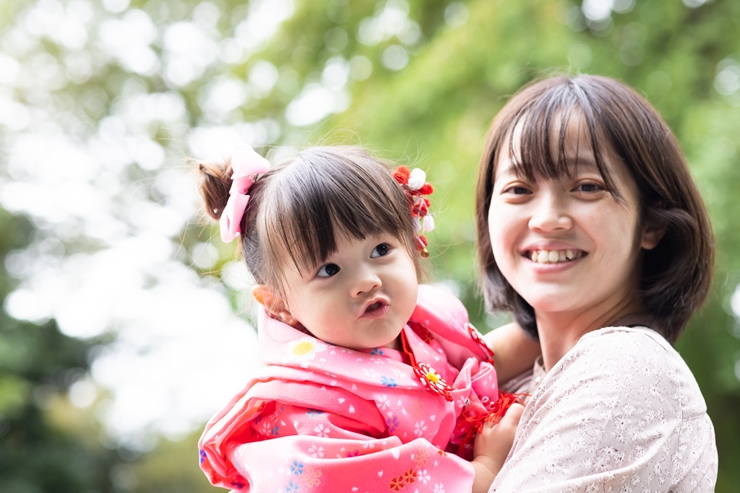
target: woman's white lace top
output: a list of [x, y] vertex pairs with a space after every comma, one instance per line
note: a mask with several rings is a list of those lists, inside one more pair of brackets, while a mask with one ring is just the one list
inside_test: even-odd
[[586, 334], [547, 374], [541, 367], [535, 369], [531, 393], [506, 463], [488, 493], [562, 492], [714, 492], [718, 462], [713, 426], [706, 412], [706, 405], [695, 379], [682, 358], [661, 335], [647, 328], [609, 327]]

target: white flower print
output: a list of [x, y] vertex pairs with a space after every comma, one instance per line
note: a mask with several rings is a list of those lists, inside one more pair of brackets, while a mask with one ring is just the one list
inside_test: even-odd
[[594, 462], [594, 469], [597, 471], [605, 471], [608, 469], [609, 463], [607, 456], [603, 455], [597, 456]]
[[323, 447], [319, 446], [318, 448], [315, 444], [311, 445], [311, 446], [308, 451], [311, 456], [315, 458], [320, 458], [324, 457], [324, 451]]
[[372, 378], [379, 374], [377, 372], [375, 369], [376, 368], [363, 368], [362, 371], [367, 376]]
[[419, 470], [417, 477], [417, 478], [421, 483], [425, 484], [429, 482], [431, 478], [426, 469], [424, 470]]
[[422, 437], [424, 433], [428, 428], [429, 427], [425, 425], [425, 421], [421, 419], [421, 421], [415, 423], [415, 427], [414, 434], [419, 437]]
[[323, 437], [328, 437], [330, 431], [328, 427], [324, 427], [324, 425], [323, 424], [319, 424], [312, 430], [315, 432], [316, 436]]
[[466, 395], [463, 395], [458, 398], [456, 402], [456, 408], [461, 408], [465, 406], [467, 404], [468, 398]]
[[384, 410], [388, 407], [390, 403], [388, 398], [387, 395], [383, 394], [377, 400], [377, 405], [380, 410]]
[[443, 484], [439, 483], [438, 483], [434, 485], [434, 493], [445, 493], [444, 486]]

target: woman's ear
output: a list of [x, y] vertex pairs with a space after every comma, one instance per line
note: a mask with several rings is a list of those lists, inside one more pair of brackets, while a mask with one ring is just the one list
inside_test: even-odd
[[650, 214], [643, 223], [640, 247], [646, 250], [651, 250], [655, 248], [662, 239], [667, 229], [668, 224], [665, 220], [661, 220], [653, 214]]
[[295, 327], [298, 323], [292, 315], [287, 305], [282, 298], [275, 293], [268, 287], [264, 285], [257, 284], [252, 287], [251, 292], [255, 300], [264, 306], [270, 316], [287, 324]]

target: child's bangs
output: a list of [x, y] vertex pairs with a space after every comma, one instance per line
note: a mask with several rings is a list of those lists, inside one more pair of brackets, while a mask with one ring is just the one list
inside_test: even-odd
[[[270, 206], [273, 210], [265, 218], [269, 245], [276, 253], [282, 251], [284, 260], [290, 259], [303, 276], [317, 268], [336, 251], [339, 238], [360, 239], [387, 233], [400, 239], [409, 249], [413, 246], [409, 237], [413, 229], [409, 211], [404, 209], [406, 198], [387, 170], [381, 169], [387, 176], [381, 176], [370, 167], [340, 161], [338, 156], [325, 157], [313, 153], [290, 165], [283, 173]], [[317, 166], [321, 171], [301, 172]], [[381, 165], [373, 163], [376, 168]]]
[[[609, 191], [615, 194], [615, 190], [606, 165], [603, 159], [603, 152], [599, 143], [604, 135], [587, 96], [581, 88], [574, 84], [554, 86], [514, 114], [501, 130], [506, 137], [502, 142], [502, 149], [510, 156], [513, 169], [517, 175], [532, 181], [539, 179], [558, 179], [564, 177], [572, 178], [578, 166], [587, 162], [579, 157], [581, 150], [590, 151], [597, 167]], [[574, 124], [585, 127], [585, 138], [579, 131], [574, 155], [566, 150], [566, 142], [569, 126]]]

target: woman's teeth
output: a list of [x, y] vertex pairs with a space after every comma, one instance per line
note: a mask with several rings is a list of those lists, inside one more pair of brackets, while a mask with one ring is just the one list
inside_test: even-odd
[[567, 250], [554, 250], [550, 251], [546, 250], [542, 250], [532, 251], [530, 255], [531, 260], [541, 264], [545, 264], [565, 262], [580, 258], [585, 254], [581, 251], [576, 251], [569, 249]]

